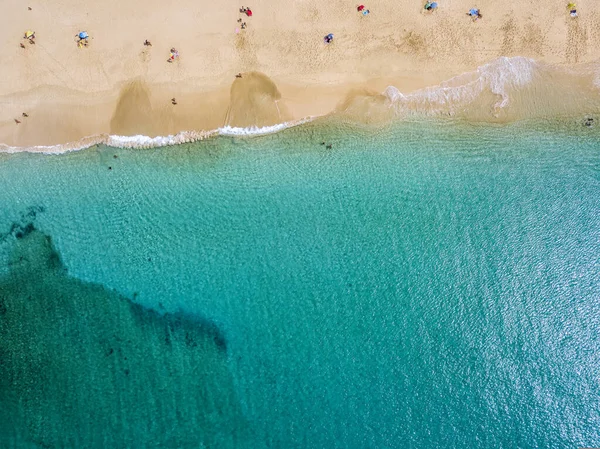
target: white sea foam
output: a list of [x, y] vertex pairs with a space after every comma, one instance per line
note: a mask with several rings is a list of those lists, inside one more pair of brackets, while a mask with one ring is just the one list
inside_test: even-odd
[[534, 60], [522, 57], [502, 57], [480, 67], [475, 71], [462, 74], [438, 85], [418, 90], [409, 94], [404, 94], [393, 86], [389, 86], [384, 92], [392, 104], [401, 109], [416, 109], [422, 112], [437, 112], [441, 107], [451, 112], [457, 107], [463, 107], [476, 99], [486, 90], [501, 97], [495, 105], [496, 108], [503, 108], [509, 104], [509, 92], [513, 89], [525, 86], [532, 81], [537, 65]]
[[224, 136], [258, 136], [276, 133], [294, 126], [298, 126], [311, 121], [316, 117], [309, 117], [292, 122], [287, 122], [270, 126], [260, 127], [248, 127], [244, 128], [227, 126], [218, 128], [218, 134]]
[[172, 145], [176, 145], [194, 142], [212, 137], [219, 133], [215, 130], [211, 131], [184, 131], [174, 135], [150, 137], [142, 135], [128, 136], [118, 136], [112, 135], [108, 136], [104, 144], [114, 147], [121, 148], [146, 149]]
[[101, 144], [119, 148], [144, 149], [176, 145], [194, 142], [217, 136], [231, 136], [248, 137], [265, 135], [274, 133], [312, 121], [316, 117], [307, 117], [299, 120], [263, 127], [249, 127], [245, 128], [228, 126], [208, 131], [185, 131], [172, 135], [151, 137], [143, 135], [126, 136], [110, 135], [105, 134], [87, 137], [71, 143], [46, 146], [39, 146], [19, 147], [0, 144], [0, 152], [7, 153], [28, 152], [48, 154], [59, 154], [86, 149], [94, 145]]

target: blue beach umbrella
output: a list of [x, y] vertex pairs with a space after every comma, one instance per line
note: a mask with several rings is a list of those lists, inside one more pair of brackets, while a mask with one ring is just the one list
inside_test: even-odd
[[438, 7], [438, 3], [436, 2], [432, 2], [430, 5], [432, 9], [436, 9]]
[[469, 14], [472, 16], [474, 16], [478, 14], [478, 9], [472, 8], [471, 10], [470, 8]]
[[85, 31], [81, 31], [83, 32], [80, 32], [78, 36], [79, 36], [80, 39], [87, 39], [89, 36], [87, 32]]

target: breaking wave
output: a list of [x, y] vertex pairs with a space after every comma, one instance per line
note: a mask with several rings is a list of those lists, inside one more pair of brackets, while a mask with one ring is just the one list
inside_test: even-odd
[[470, 119], [489, 120], [499, 119], [511, 120], [594, 112], [600, 111], [600, 71], [597, 63], [575, 68], [564, 68], [546, 64], [524, 57], [500, 57], [478, 68], [474, 71], [461, 74], [438, 85], [421, 89], [405, 95], [393, 86], [389, 86], [384, 93], [390, 107], [399, 115], [415, 114], [463, 116]]
[[509, 91], [526, 85], [532, 81], [537, 64], [534, 60], [522, 57], [502, 57], [480, 67], [475, 72], [467, 72], [442, 83], [437, 86], [429, 87], [404, 95], [396, 88], [392, 86], [388, 87], [384, 93], [390, 101], [398, 106], [413, 104], [425, 106], [434, 111], [436, 106], [463, 106], [476, 100], [481, 94], [487, 90], [500, 97], [494, 107], [503, 108], [509, 104]]
[[271, 134], [312, 121], [315, 117], [307, 117], [299, 120], [263, 127], [248, 127], [244, 128], [227, 126], [208, 131], [183, 131], [173, 135], [151, 137], [142, 135], [124, 136], [103, 134], [84, 138], [72, 143], [42, 146], [17, 147], [0, 144], [0, 152], [7, 153], [27, 152], [49, 154], [59, 154], [86, 149], [92, 146], [102, 144], [116, 148], [145, 149], [176, 145], [195, 142], [219, 136], [235, 136], [246, 137], [261, 136]]

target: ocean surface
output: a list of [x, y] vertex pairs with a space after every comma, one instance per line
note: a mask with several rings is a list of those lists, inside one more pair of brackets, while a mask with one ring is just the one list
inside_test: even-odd
[[121, 149], [101, 145], [61, 155], [0, 154], [0, 448], [557, 448], [600, 447], [600, 123], [584, 123], [582, 117], [557, 121], [530, 121], [499, 125], [471, 124], [457, 120], [415, 120], [370, 127], [324, 119], [261, 137], [217, 137], [200, 142], [152, 149]]

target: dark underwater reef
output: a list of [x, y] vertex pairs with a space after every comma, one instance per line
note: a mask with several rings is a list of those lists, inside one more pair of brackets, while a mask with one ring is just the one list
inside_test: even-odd
[[10, 448], [33, 447], [179, 447], [241, 447], [248, 442], [248, 427], [239, 405], [228, 365], [226, 338], [217, 325], [208, 319], [182, 312], [162, 314], [142, 306], [98, 284], [88, 283], [69, 276], [49, 236], [36, 229], [34, 219], [43, 208], [31, 208], [0, 237], [0, 242], [9, 248], [8, 273], [0, 278], [0, 447]]

